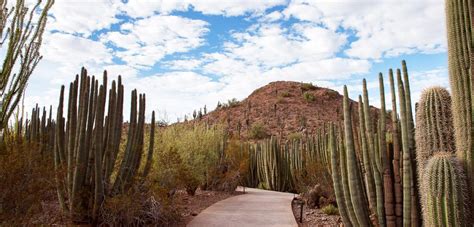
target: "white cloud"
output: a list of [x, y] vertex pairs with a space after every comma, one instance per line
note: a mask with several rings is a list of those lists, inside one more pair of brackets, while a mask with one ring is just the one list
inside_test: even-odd
[[250, 13], [251, 14], [262, 14], [267, 9], [275, 6], [282, 5], [287, 1], [285, 0], [272, 0], [264, 1], [244, 0], [240, 1], [216, 0], [160, 0], [156, 1], [144, 0], [130, 0], [129, 2], [125, 3], [120, 8], [129, 15], [133, 17], [147, 17], [152, 15], [157, 12], [164, 14], [168, 14], [175, 11], [186, 11], [190, 9], [208, 15], [238, 16]]
[[75, 0], [61, 0], [55, 2], [50, 12], [55, 17], [49, 20], [48, 28], [52, 30], [58, 30], [70, 33], [82, 33], [86, 38], [94, 31], [110, 27], [111, 24], [118, 22], [118, 19], [115, 17], [118, 11], [118, 5], [117, 1], [109, 0], [83, 0], [79, 1]]
[[232, 34], [237, 42], [228, 43], [225, 49], [228, 55], [236, 59], [241, 59], [247, 63], [260, 65], [266, 68], [276, 67], [303, 61], [324, 59], [332, 56], [339, 51], [342, 46], [346, 41], [346, 36], [312, 24], [303, 23], [301, 24], [296, 24], [289, 28], [283, 28], [278, 24], [263, 24], [254, 31]]
[[139, 68], [148, 68], [152, 66], [166, 55], [181, 52], [186, 52], [192, 49], [200, 46], [204, 44], [204, 37], [209, 31], [207, 22], [200, 20], [194, 20], [176, 16], [168, 16], [157, 15], [138, 20], [132, 23], [121, 24], [121, 32], [111, 32], [104, 34], [101, 38], [102, 42], [107, 43], [111, 43], [117, 48], [122, 48], [115, 51], [115, 55], [131, 66]]
[[444, 19], [444, 1], [440, 0], [406, 1], [360, 1], [356, 0], [338, 1], [318, 1], [296, 0], [291, 2], [284, 12], [287, 18], [292, 17], [305, 21], [310, 21], [323, 24], [333, 30], [340, 28], [346, 29], [354, 32], [357, 40], [351, 43], [349, 48], [345, 51], [348, 56], [357, 58], [374, 59], [418, 52], [425, 53], [441, 52], [445, 50], [446, 46]]

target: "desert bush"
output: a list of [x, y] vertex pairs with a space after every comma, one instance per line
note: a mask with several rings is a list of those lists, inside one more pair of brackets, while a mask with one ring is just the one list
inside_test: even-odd
[[219, 105], [218, 103], [218, 108], [231, 108], [236, 106], [240, 104], [240, 100], [239, 102], [236, 98], [231, 98], [233, 99], [230, 99], [226, 102], [228, 103], [224, 103], [219, 106]]
[[[46, 222], [51, 222], [57, 217], [53, 216], [51, 220], [44, 220], [44, 217], [37, 216], [46, 214], [45, 207], [50, 204], [55, 204], [56, 199], [54, 177], [54, 168], [51, 164], [52, 155], [40, 155], [39, 146], [31, 144], [19, 140], [14, 143], [7, 142], [0, 152], [0, 225], [22, 225], [34, 223], [34, 219], [38, 220], [42, 219]], [[56, 214], [60, 207], [54, 205], [52, 209], [57, 208], [57, 210], [52, 212]]]
[[102, 207], [101, 216], [102, 222], [99, 224], [106, 226], [141, 226], [150, 225], [167, 226], [179, 219], [179, 215], [170, 205], [169, 199], [163, 193], [162, 195], [160, 188], [147, 184], [139, 186], [135, 186], [123, 194], [118, 195], [106, 200]]
[[288, 136], [288, 139], [289, 141], [298, 140], [302, 139], [303, 135], [301, 133], [297, 132], [292, 132], [294, 133], [290, 133]]
[[322, 212], [328, 215], [339, 215], [339, 211], [338, 210], [334, 205], [330, 204], [322, 208]]
[[196, 124], [192, 125], [174, 125], [162, 130], [156, 138], [156, 146], [158, 150], [158, 156], [160, 161], [154, 166], [159, 179], [163, 179], [170, 188], [174, 187], [179, 188], [183, 187], [187, 190], [189, 194], [193, 194], [197, 187], [206, 183], [209, 174], [217, 164], [222, 154], [224, 135], [223, 127], [217, 126], [210, 128], [203, 124]]
[[248, 169], [248, 152], [244, 152], [244, 147], [239, 141], [233, 140], [228, 143], [224, 151], [224, 155], [219, 163], [210, 173], [208, 177], [207, 184], [207, 188], [212, 190], [232, 192], [236, 189], [238, 185], [242, 182], [243, 178], [247, 173]]
[[304, 92], [303, 96], [304, 98], [307, 102], [311, 102], [315, 101], [315, 97], [312, 93], [308, 92]]
[[254, 139], [264, 139], [269, 137], [269, 135], [266, 131], [262, 123], [257, 123], [253, 125], [252, 126], [249, 133], [249, 138]]
[[304, 91], [312, 90], [316, 88], [312, 83], [302, 83], [301, 86], [301, 90]]
[[288, 91], [284, 91], [280, 93], [280, 97], [290, 97], [291, 96], [289, 92]]

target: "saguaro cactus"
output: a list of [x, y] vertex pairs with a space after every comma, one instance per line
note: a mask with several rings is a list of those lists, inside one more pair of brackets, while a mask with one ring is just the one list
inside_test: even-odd
[[451, 109], [451, 99], [450, 95], [446, 89], [439, 87], [431, 87], [422, 92], [421, 98], [418, 104], [418, 110], [416, 116], [417, 120], [416, 133], [416, 138], [418, 170], [419, 179], [421, 179], [424, 168], [430, 157], [436, 152], [442, 151], [454, 153], [455, 152], [453, 123]]
[[425, 168], [425, 172], [423, 175], [422, 185], [423, 191], [426, 194], [424, 203], [424, 220], [425, 226], [441, 227], [448, 226], [467, 226], [471, 224], [468, 218], [469, 213], [467, 210], [466, 202], [467, 191], [463, 169], [455, 157], [452, 153], [441, 152], [436, 154], [431, 158], [430, 158]]
[[462, 164], [467, 174], [468, 184], [470, 188], [470, 204], [474, 204], [474, 148], [473, 144], [474, 140], [473, 110], [474, 106], [472, 89], [473, 85], [474, 62], [473, 51], [474, 39], [472, 33], [473, 21], [472, 2], [461, 0], [446, 0], [445, 8], [448, 39], [448, 68], [453, 101], [453, 112], [455, 132], [456, 149], [456, 153]]

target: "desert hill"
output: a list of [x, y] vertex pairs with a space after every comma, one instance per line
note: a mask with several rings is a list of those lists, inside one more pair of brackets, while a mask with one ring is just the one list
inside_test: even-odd
[[[196, 117], [196, 121], [202, 121], [212, 125], [219, 123], [226, 125], [233, 136], [244, 138], [257, 139], [260, 137], [267, 137], [271, 135], [280, 136], [285, 138], [293, 136], [300, 136], [306, 133], [311, 134], [323, 127], [324, 123], [333, 122], [341, 122], [343, 118], [342, 105], [343, 96], [336, 91], [326, 88], [318, 87], [308, 83], [284, 81], [272, 82], [256, 90], [245, 99], [241, 101], [231, 100], [227, 103], [222, 104], [213, 111], [203, 115], [202, 117]], [[357, 102], [353, 102], [353, 119], [357, 122]], [[372, 115], [377, 116], [377, 109], [372, 106]]]

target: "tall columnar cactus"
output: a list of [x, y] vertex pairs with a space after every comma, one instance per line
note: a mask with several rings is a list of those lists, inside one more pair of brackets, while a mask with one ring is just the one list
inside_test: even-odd
[[470, 204], [474, 205], [474, 148], [473, 144], [474, 140], [474, 117], [473, 113], [474, 106], [472, 89], [473, 85], [474, 61], [473, 52], [474, 38], [472, 33], [473, 21], [473, 10], [471, 1], [455, 0], [446, 0], [445, 8], [448, 39], [448, 61], [449, 75], [453, 101], [453, 112], [455, 132], [456, 149], [456, 153], [462, 164], [467, 174], [468, 184], [470, 188]]
[[391, 131], [393, 159], [392, 163], [393, 169], [393, 184], [394, 190], [395, 206], [396, 226], [402, 226], [403, 222], [403, 217], [402, 219], [403, 211], [403, 207], [402, 205], [403, 201], [402, 188], [401, 163], [400, 159], [401, 154], [400, 150], [401, 150], [399, 139], [400, 138], [399, 127], [399, 121], [398, 117], [396, 95], [395, 88], [395, 84], [393, 75], [393, 71], [391, 68], [389, 71], [389, 76], [391, 95], [392, 106], [391, 121], [391, 125], [392, 131]]
[[329, 134], [329, 147], [331, 154], [332, 177], [333, 181], [334, 189], [335, 194], [339, 212], [343, 221], [344, 225], [348, 227], [352, 227], [351, 219], [350, 221], [349, 217], [348, 212], [345, 201], [346, 200], [343, 189], [341, 175], [341, 171], [339, 167], [341, 162], [346, 161], [340, 158], [339, 151], [337, 147], [336, 140], [336, 135], [334, 131], [334, 125], [331, 124]]
[[346, 145], [347, 156], [346, 158], [347, 166], [348, 178], [350, 193], [350, 199], [351, 199], [355, 215], [359, 226], [369, 226], [370, 224], [369, 218], [368, 205], [364, 196], [364, 191], [360, 168], [356, 157], [354, 141], [352, 123], [351, 108], [348, 95], [347, 87], [345, 85], [344, 90], [344, 98], [343, 102], [344, 112], [344, 130]]
[[380, 72], [379, 77], [379, 83], [381, 106], [380, 112], [379, 141], [379, 148], [380, 158], [382, 162], [382, 169], [384, 196], [384, 206], [386, 218], [386, 224], [388, 227], [392, 227], [396, 226], [396, 221], [394, 199], [394, 185], [393, 178], [394, 178], [391, 166], [390, 154], [387, 149], [386, 132], [386, 118], [387, 116], [385, 102], [385, 92], [383, 76]]
[[439, 152], [429, 159], [425, 167], [421, 186], [426, 199], [423, 203], [424, 205], [424, 215], [423, 217], [425, 226], [441, 227], [448, 226], [468, 226], [472, 224], [472, 220], [468, 220], [469, 214], [467, 204], [467, 189], [465, 181], [465, 175], [463, 169], [460, 164], [452, 153], [443, 152]]
[[[76, 80], [70, 84], [67, 119], [63, 117], [64, 97], [64, 87], [61, 88], [55, 131], [54, 160], [55, 167], [58, 172], [56, 179], [58, 196], [61, 208], [76, 221], [80, 222], [91, 219], [95, 221], [99, 218], [101, 206], [106, 197], [122, 192], [132, 185], [138, 169], [143, 150], [143, 139], [145, 100], [145, 96], [140, 94], [139, 111], [136, 110], [137, 103], [136, 99], [137, 95], [136, 90], [132, 94], [132, 109], [129, 134], [123, 160], [120, 166], [120, 170], [125, 169], [126, 171], [119, 172], [113, 185], [111, 177], [119, 150], [122, 127], [123, 87], [120, 76], [118, 82], [118, 89], [114, 80], [109, 95], [107, 116], [105, 116], [105, 109], [107, 94], [107, 74], [104, 72], [103, 83], [99, 86], [99, 81], [87, 75], [87, 71], [82, 69], [80, 79], [76, 75]], [[64, 176], [58, 173], [65, 169]]]
[[[372, 196], [375, 196], [375, 201], [373, 205], [373, 213], [375, 214], [375, 218], [380, 226], [385, 226], [384, 196], [383, 189], [382, 179], [381, 174], [381, 170], [380, 159], [378, 153], [378, 136], [375, 134], [373, 129], [374, 125], [370, 111], [368, 93], [366, 80], [364, 78], [363, 83], [363, 103], [364, 119], [366, 138], [368, 142], [368, 150], [371, 164], [371, 168], [365, 171], [372, 171], [373, 181], [375, 187], [375, 191]], [[371, 195], [369, 193], [369, 202]]]
[[374, 179], [373, 172], [371, 157], [369, 152], [367, 139], [365, 127], [366, 127], [366, 120], [365, 113], [363, 109], [365, 105], [363, 101], [361, 96], [359, 96], [359, 119], [360, 125], [359, 125], [361, 145], [363, 165], [364, 167], [366, 192], [368, 197], [369, 207], [372, 212], [375, 212], [376, 208], [376, 192]]
[[412, 208], [413, 192], [412, 187], [414, 187], [413, 178], [413, 171], [409, 143], [409, 139], [408, 134], [410, 133], [408, 130], [408, 122], [407, 118], [406, 109], [405, 88], [401, 76], [400, 70], [397, 70], [398, 91], [400, 104], [400, 121], [401, 127], [402, 149], [403, 153], [402, 157], [403, 161], [403, 170], [402, 174], [403, 178], [403, 226], [407, 227], [412, 226], [412, 215], [411, 217]]

